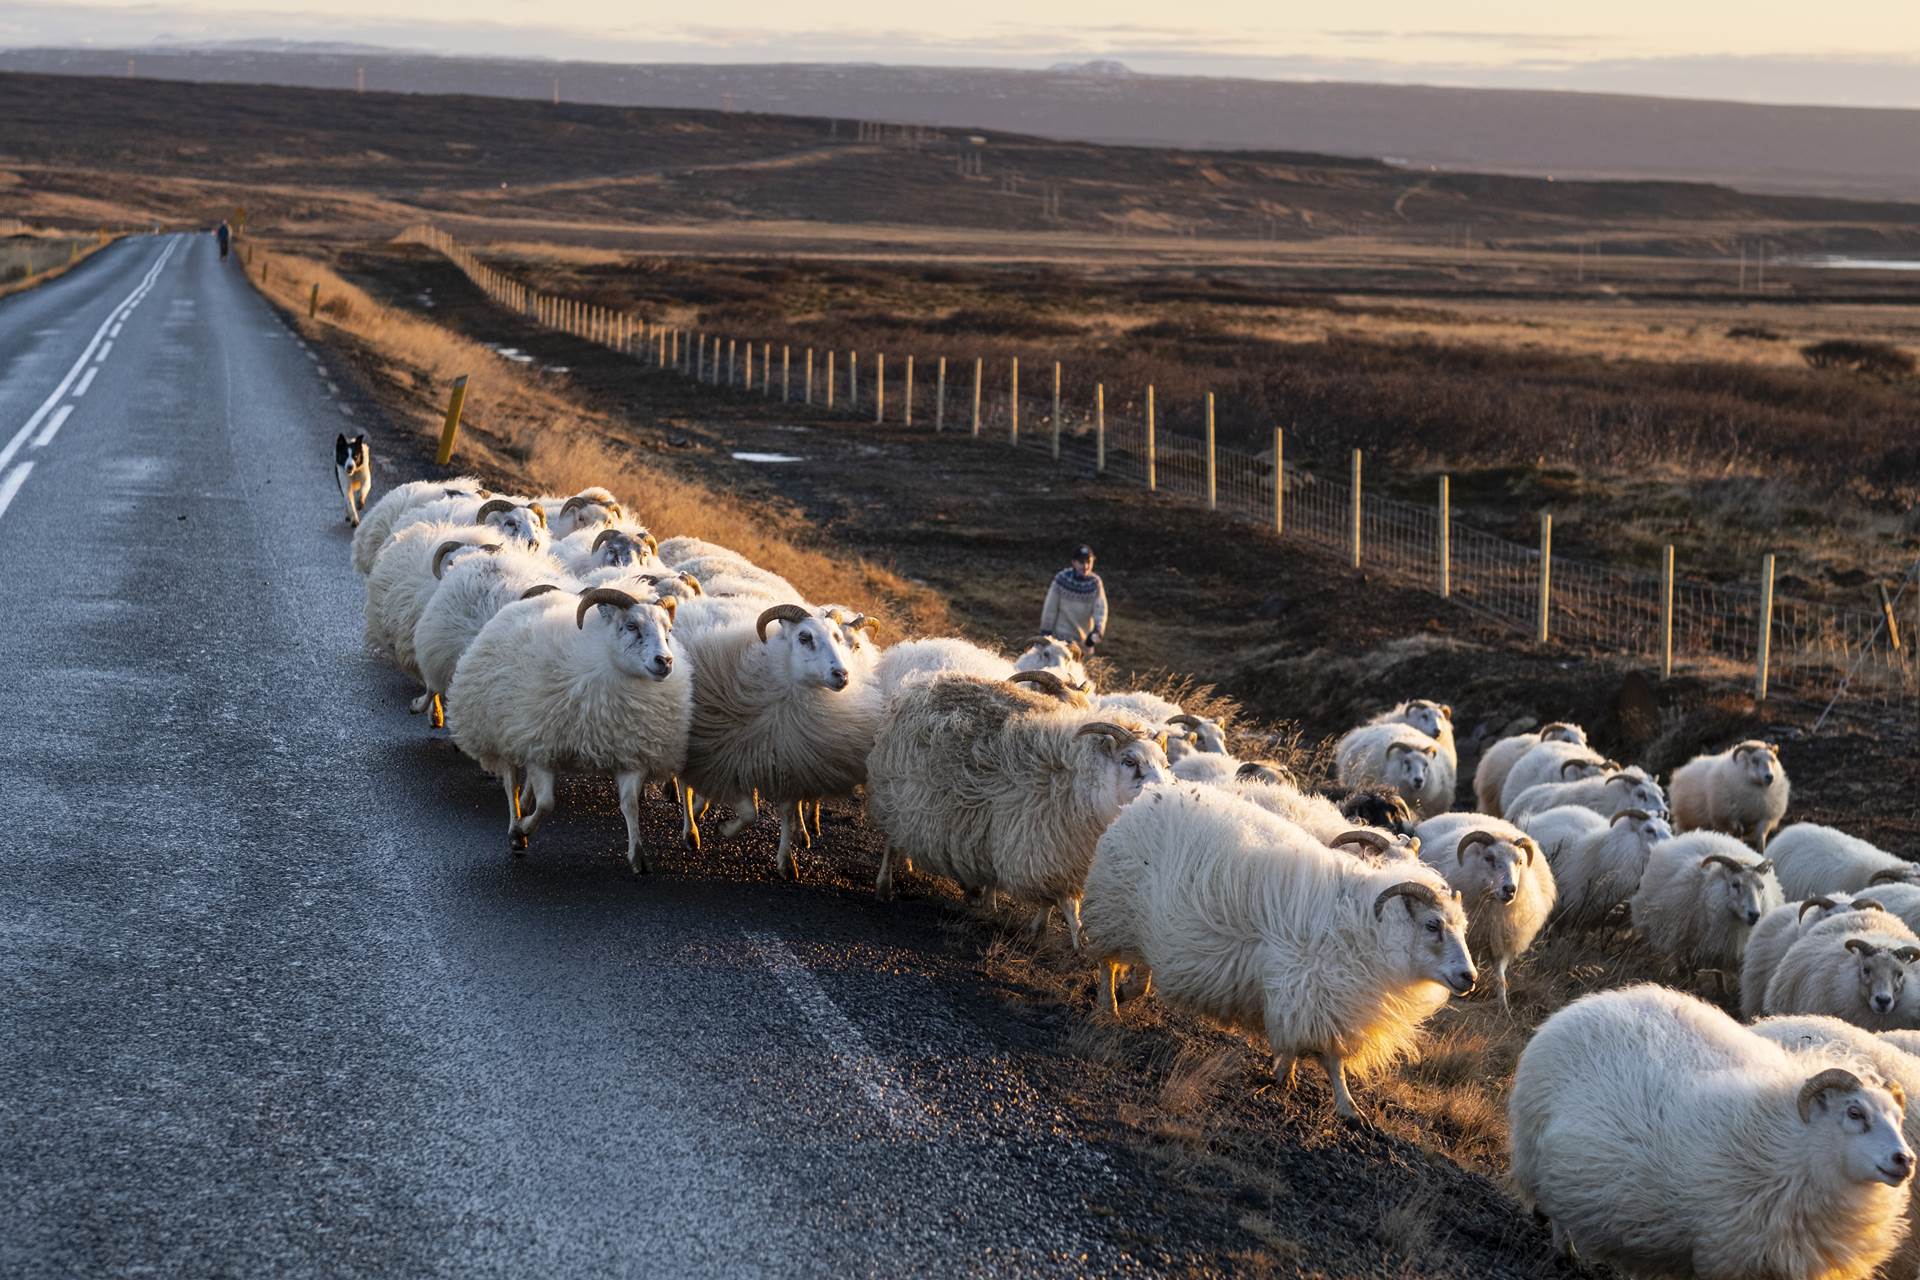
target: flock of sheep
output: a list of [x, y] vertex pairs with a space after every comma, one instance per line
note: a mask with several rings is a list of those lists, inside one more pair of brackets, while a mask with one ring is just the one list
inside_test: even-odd
[[1903, 1090], [1920, 1087], [1920, 989], [1904, 985], [1920, 951], [1920, 868], [1833, 829], [1801, 823], [1774, 834], [1787, 809], [1788, 781], [1772, 744], [1746, 741], [1655, 778], [1600, 757], [1577, 725], [1555, 724], [1492, 744], [1472, 779], [1478, 812], [1453, 812], [1458, 766], [1450, 707], [1412, 699], [1349, 732], [1336, 747], [1338, 786], [1304, 788], [1279, 765], [1231, 756], [1224, 727], [1149, 692], [1095, 692], [1074, 646], [1040, 637], [1015, 660], [955, 637], [881, 644], [873, 620], [847, 606], [809, 604], [791, 584], [727, 548], [687, 537], [658, 541], [604, 488], [544, 497], [499, 496], [466, 479], [403, 484], [374, 503], [354, 530], [353, 564], [367, 579], [366, 638], [423, 688], [415, 703], [501, 784], [516, 854], [551, 812], [560, 771], [613, 776], [635, 873], [652, 866], [639, 821], [649, 782], [673, 796], [685, 843], [696, 849], [713, 806], [731, 812], [718, 835], [737, 836], [768, 806], [779, 818], [778, 871], [793, 876], [795, 847], [818, 837], [820, 803], [864, 792], [866, 815], [887, 839], [875, 891], [890, 898], [897, 866], [952, 878], [971, 897], [999, 893], [1031, 908], [1037, 933], [1059, 913], [1074, 947], [1097, 963], [1106, 1010], [1148, 995], [1265, 1037], [1283, 1084], [1305, 1056], [1324, 1068], [1340, 1115], [1359, 1117], [1348, 1083], [1414, 1054], [1427, 1017], [1489, 976], [1504, 1005], [1512, 966], [1544, 930], [1630, 929], [1676, 973], [1738, 980], [1745, 1026], [1706, 1001], [1650, 984], [1584, 997], [1548, 1018], [1521, 1056], [1509, 1107], [1514, 1179], [1561, 1245], [1649, 1275], [1865, 1277], [1905, 1238], [1913, 1159]]

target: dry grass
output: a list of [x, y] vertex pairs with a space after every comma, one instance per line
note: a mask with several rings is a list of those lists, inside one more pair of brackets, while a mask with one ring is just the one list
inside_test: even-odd
[[[903, 633], [943, 630], [948, 613], [943, 598], [876, 563], [809, 540], [810, 529], [793, 515], [759, 511], [634, 448], [628, 426], [595, 413], [485, 347], [408, 313], [385, 307], [320, 263], [294, 255], [256, 250], [250, 270], [256, 283], [265, 269], [264, 291], [306, 324], [351, 334], [398, 368], [408, 392], [409, 424], [422, 438], [436, 438], [446, 390], [458, 375], [470, 375], [457, 464], [463, 468], [502, 475], [548, 492], [565, 492], [600, 483], [629, 498], [658, 535], [692, 535], [729, 546], [795, 583], [810, 599], [850, 604], [891, 620]], [[318, 283], [322, 301], [318, 320], [305, 320], [310, 290]]]
[[57, 278], [78, 265], [112, 240], [102, 235], [78, 235], [68, 232], [22, 231], [0, 241], [0, 297], [35, 287]]

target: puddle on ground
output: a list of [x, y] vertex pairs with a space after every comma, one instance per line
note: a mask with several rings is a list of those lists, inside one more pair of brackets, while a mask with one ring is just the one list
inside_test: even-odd
[[730, 456], [736, 460], [758, 463], [790, 463], [804, 461], [802, 457], [795, 455], [780, 453], [756, 452], [733, 452]]

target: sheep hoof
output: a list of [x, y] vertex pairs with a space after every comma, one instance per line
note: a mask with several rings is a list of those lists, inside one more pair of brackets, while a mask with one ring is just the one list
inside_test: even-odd
[[1351, 1130], [1362, 1131], [1372, 1131], [1376, 1127], [1370, 1117], [1356, 1107], [1348, 1110], [1336, 1110], [1336, 1115], [1340, 1123], [1345, 1127]]
[[636, 877], [644, 876], [651, 874], [653, 868], [650, 860], [644, 857], [630, 860], [630, 871]]
[[510, 837], [510, 850], [516, 858], [522, 856], [529, 846], [529, 837], [523, 832], [514, 832]]

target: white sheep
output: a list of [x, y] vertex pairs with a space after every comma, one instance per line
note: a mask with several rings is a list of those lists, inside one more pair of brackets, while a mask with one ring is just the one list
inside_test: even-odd
[[1550, 917], [1557, 895], [1554, 873], [1535, 841], [1515, 826], [1487, 815], [1454, 813], [1427, 819], [1416, 828], [1422, 860], [1442, 874], [1452, 888], [1460, 893], [1470, 921], [1468, 943], [1482, 964], [1491, 964], [1495, 989], [1503, 1009], [1509, 1006], [1508, 970], [1512, 962], [1526, 951]]
[[1185, 754], [1171, 761], [1172, 774], [1177, 780], [1214, 785], [1222, 785], [1237, 781], [1243, 762], [1230, 755], [1197, 750]]
[[1892, 1046], [1910, 1054], [1920, 1055], [1920, 1030], [1904, 1029], [1895, 1029], [1877, 1033], [1877, 1038]]
[[1100, 839], [1087, 877], [1082, 912], [1089, 950], [1101, 964], [1109, 1009], [1119, 1012], [1121, 966], [1133, 968], [1130, 987], [1155, 989], [1167, 1002], [1265, 1036], [1278, 1082], [1291, 1086], [1298, 1057], [1314, 1056], [1325, 1069], [1339, 1115], [1359, 1119], [1348, 1085], [1348, 1072], [1363, 1078], [1413, 1053], [1423, 1021], [1455, 994], [1470, 991], [1477, 976], [1466, 938], [1467, 920], [1458, 897], [1433, 870], [1410, 860], [1379, 865], [1327, 849], [1290, 824], [1216, 789], [1183, 785], [1154, 789], [1123, 811]]
[[1741, 1016], [1750, 1021], [1762, 1014], [1767, 985], [1780, 961], [1808, 928], [1837, 914], [1879, 907], [1875, 901], [1842, 893], [1786, 902], [1766, 912], [1750, 933], [1743, 956], [1741, 974]]
[[555, 540], [564, 539], [578, 531], [627, 520], [627, 511], [611, 492], [603, 487], [595, 485], [584, 488], [571, 496], [543, 495], [533, 498], [533, 503], [540, 507]]
[[355, 570], [363, 576], [369, 574], [380, 550], [392, 532], [395, 521], [411, 510], [453, 496], [491, 496], [478, 480], [469, 475], [446, 480], [423, 480], [411, 481], [392, 488], [362, 514], [352, 539], [351, 559]]
[[952, 676], [906, 686], [895, 700], [868, 759], [867, 812], [888, 840], [875, 890], [883, 898], [891, 894], [891, 859], [895, 852], [927, 870], [953, 878], [971, 894], [997, 890], [1035, 908], [1034, 929], [1042, 929], [1056, 906], [1063, 912], [1073, 946], [1080, 946], [1079, 899], [1096, 840], [1116, 815], [1148, 784], [1172, 782], [1164, 752], [1139, 722], [1118, 723], [1004, 683]]
[[1768, 843], [1767, 852], [1774, 861], [1783, 890], [1791, 896], [1809, 896], [1837, 892], [1855, 892], [1885, 883], [1920, 884], [1920, 866], [1835, 828], [1811, 823], [1797, 823], [1781, 829]]
[[456, 556], [444, 542], [436, 551], [440, 559], [439, 582], [421, 610], [412, 635], [413, 660], [429, 699], [435, 727], [444, 725], [444, 698], [461, 655], [495, 614], [539, 586], [559, 589], [567, 580], [562, 567], [548, 554], [519, 547], [498, 546], [492, 554]]
[[1433, 739], [1407, 724], [1362, 725], [1343, 736], [1336, 746], [1337, 780], [1348, 788], [1380, 783], [1396, 790], [1423, 820], [1448, 811], [1452, 804], [1451, 774], [1439, 765], [1439, 746]]
[[1563, 722], [1552, 722], [1537, 731], [1507, 736], [1493, 743], [1483, 752], [1473, 778], [1479, 812], [1499, 813], [1501, 789], [1512, 767], [1526, 752], [1543, 740], [1569, 742], [1584, 746], [1588, 743], [1586, 733], [1580, 726]]
[[[1417, 855], [1419, 848], [1411, 812], [1396, 792], [1356, 792], [1359, 803], [1338, 804], [1323, 795], [1301, 790], [1281, 767], [1264, 762], [1252, 761], [1239, 764], [1234, 781], [1225, 786], [1231, 793], [1307, 831], [1317, 841], [1332, 848], [1352, 844], [1350, 837], [1358, 830], [1374, 832], [1387, 846], [1374, 851], [1394, 857]], [[1376, 797], [1385, 797], [1393, 807], [1390, 815], [1371, 811]]]
[[775, 869], [787, 879], [795, 876], [792, 846], [801, 803], [849, 795], [866, 780], [866, 759], [883, 712], [879, 690], [872, 678], [857, 678], [852, 656], [836, 623], [789, 602], [763, 609], [751, 624], [707, 627], [684, 636], [681, 643], [694, 665], [695, 696], [686, 767], [682, 775], [683, 833], [696, 847], [700, 838], [693, 813], [697, 795], [732, 807], [735, 816], [719, 830], [730, 839], [757, 818], [756, 796], [774, 806], [781, 826]]
[[[1898, 918], [1909, 928], [1920, 934], [1920, 886], [1903, 882], [1883, 882], [1876, 883], [1854, 895], [1855, 899], [1870, 899], [1890, 914]], [[1848, 895], [1834, 894], [1829, 897], [1844, 897]]]
[[[506, 606], [483, 627], [458, 662], [447, 697], [452, 736], [462, 751], [500, 779], [509, 804], [509, 843], [518, 853], [553, 806], [555, 774], [564, 769], [613, 773], [627, 830], [627, 859], [634, 873], [650, 870], [651, 862], [639, 835], [639, 804], [647, 781], [667, 782], [684, 767], [694, 685], [686, 664], [675, 662], [671, 637], [675, 600], [643, 601], [616, 589], [597, 588], [578, 597], [554, 591]], [[521, 810], [522, 781], [535, 799], [530, 814]]]
[[[499, 496], [484, 498], [468, 495], [456, 495], [428, 502], [402, 512], [393, 520], [391, 532], [381, 550], [409, 528], [421, 524], [453, 525], [486, 525], [498, 529], [503, 537], [536, 549], [544, 549], [550, 540], [543, 510], [526, 500]], [[373, 561], [377, 564], [380, 552], [376, 553]]]
[[1667, 813], [1666, 796], [1656, 781], [1637, 765], [1569, 781], [1537, 784], [1519, 793], [1505, 813], [1508, 820], [1524, 825], [1531, 815], [1564, 806], [1587, 807], [1604, 818], [1629, 809], [1663, 815]]
[[1583, 743], [1555, 740], [1544, 740], [1531, 746], [1511, 767], [1502, 783], [1498, 810], [1503, 816], [1511, 811], [1517, 798], [1529, 788], [1547, 782], [1568, 782], [1612, 772], [1614, 767]]
[[1704, 830], [1723, 832], [1752, 844], [1765, 854], [1769, 837], [1784, 815], [1789, 801], [1789, 782], [1774, 745], [1751, 739], [1717, 754], [1698, 756], [1674, 771], [1668, 783], [1676, 828], [1681, 831]]
[[1368, 724], [1389, 724], [1396, 723], [1409, 725], [1435, 741], [1440, 748], [1438, 758], [1446, 762], [1450, 770], [1457, 772], [1458, 760], [1451, 706], [1426, 699], [1414, 699], [1403, 702], [1371, 719]]
[[1585, 807], [1569, 806], [1546, 810], [1521, 824], [1539, 845], [1553, 871], [1558, 895], [1553, 921], [1574, 928], [1600, 927], [1614, 908], [1628, 901], [1637, 889], [1652, 847], [1674, 836], [1664, 816], [1630, 808], [1607, 817]]
[[[434, 523], [408, 525], [391, 538], [368, 576], [363, 636], [368, 647], [387, 655], [402, 672], [418, 680], [421, 676], [414, 649], [414, 634], [418, 621], [439, 586], [443, 573], [462, 558], [476, 553], [497, 551], [507, 544], [495, 529], [473, 525], [450, 525]], [[431, 697], [424, 693], [410, 706], [415, 714], [427, 709]]]
[[1868, 907], [1838, 914], [1809, 926], [1779, 960], [1766, 986], [1761, 1008], [1769, 1015], [1816, 1014], [1840, 1018], [1871, 1030], [1920, 1027], [1920, 982], [1908, 983], [1911, 966], [1920, 959], [1920, 939], [1894, 916]]
[[690, 572], [700, 578], [710, 595], [743, 596], [770, 600], [803, 601], [803, 595], [786, 579], [759, 566], [735, 551], [694, 538], [674, 537], [658, 544], [656, 555], [665, 565], [679, 571]]
[[1713, 969], [1723, 976], [1740, 965], [1749, 932], [1765, 912], [1781, 905], [1782, 896], [1771, 866], [1733, 838], [1713, 832], [1693, 832], [1662, 842], [1651, 849], [1639, 886], [1630, 902], [1631, 923], [1652, 949], [1678, 968]]
[[890, 701], [907, 683], [932, 679], [942, 675], [964, 674], [990, 681], [1003, 681], [1015, 673], [1014, 663], [995, 652], [955, 636], [905, 641], [889, 647], [881, 656], [875, 671], [875, 679], [884, 699]]
[[1902, 1136], [1903, 1105], [1889, 1090], [1830, 1059], [1787, 1051], [1704, 1002], [1664, 987], [1641, 985], [1587, 996], [1563, 1008], [1542, 1024], [1521, 1055], [1508, 1102], [1514, 1185], [1551, 1224], [1555, 1246], [1634, 1274], [1720, 1280], [1866, 1280], [1899, 1244], [1915, 1156]]
[[1068, 685], [1092, 690], [1084, 664], [1084, 653], [1077, 642], [1050, 636], [1035, 636], [1013, 662], [1016, 670], [1051, 670]]
[[601, 524], [584, 527], [567, 536], [553, 540], [547, 549], [573, 576], [583, 577], [608, 568], [620, 568], [630, 573], [664, 571], [665, 567], [654, 554], [655, 541], [650, 533], [642, 529], [614, 524]]

